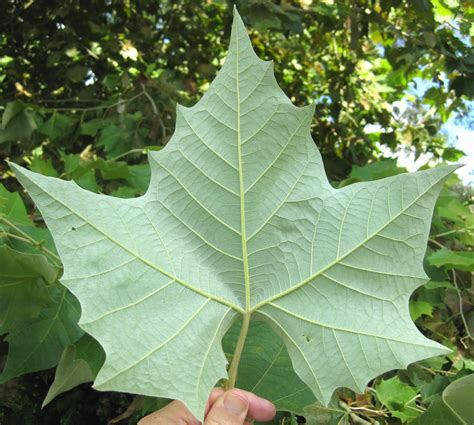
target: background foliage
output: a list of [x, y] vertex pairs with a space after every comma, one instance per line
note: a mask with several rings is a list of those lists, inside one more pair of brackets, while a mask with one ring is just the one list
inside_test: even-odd
[[[141, 415], [158, 408], [165, 401], [110, 393], [96, 393], [86, 383], [53, 398], [67, 389], [91, 380], [103, 360], [100, 353], [77, 326], [79, 311], [76, 301], [57, 281], [62, 271], [49, 233], [28, 197], [23, 194], [3, 159], [12, 160], [42, 174], [72, 179], [86, 189], [121, 197], [134, 197], [146, 191], [149, 175], [145, 152], [164, 146], [173, 132], [176, 103], [192, 104], [203, 95], [220, 66], [227, 48], [233, 2], [157, 1], [7, 1], [0, 17], [0, 157], [0, 334], [4, 335], [0, 346], [0, 419], [1, 423], [49, 424], [104, 423], [126, 412], [117, 422], [134, 424]], [[472, 125], [468, 101], [474, 95], [473, 7], [463, 0], [415, 0], [297, 1], [239, 0], [236, 5], [249, 27], [254, 48], [262, 59], [274, 59], [278, 82], [296, 105], [317, 104], [312, 133], [335, 187], [405, 172], [392, 157], [401, 150], [427, 155], [433, 160], [427, 165], [462, 160], [463, 153], [448, 144], [439, 128], [454, 114]], [[450, 415], [443, 400], [455, 399], [464, 392], [448, 385], [454, 381], [467, 382], [460, 379], [474, 372], [472, 337], [474, 322], [472, 272], [474, 268], [472, 191], [452, 175], [436, 206], [425, 266], [432, 281], [415, 292], [410, 303], [411, 316], [426, 335], [452, 348], [452, 354], [411, 365], [407, 371], [390, 372], [374, 380], [362, 396], [341, 389], [329, 411], [314, 403], [300, 416], [282, 414], [278, 419], [281, 423], [395, 423], [432, 424], [439, 417], [448, 418], [443, 424], [463, 423]], [[54, 367], [61, 361], [53, 387]], [[40, 410], [47, 392], [49, 405]], [[428, 81], [429, 90], [418, 90]]]

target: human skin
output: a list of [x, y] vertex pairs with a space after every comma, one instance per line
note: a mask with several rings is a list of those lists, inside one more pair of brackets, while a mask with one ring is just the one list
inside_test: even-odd
[[[221, 388], [215, 388], [211, 393], [206, 406], [204, 425], [251, 425], [253, 420], [262, 421], [267, 421], [273, 418], [276, 412], [275, 407], [272, 403], [249, 392], [243, 390], [235, 389], [226, 392]], [[201, 422], [195, 418], [182, 402], [175, 400], [162, 409], [147, 416], [139, 421], [138, 425], [201, 425]]]

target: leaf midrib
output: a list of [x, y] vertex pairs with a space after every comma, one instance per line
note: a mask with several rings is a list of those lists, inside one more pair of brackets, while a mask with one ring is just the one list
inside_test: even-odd
[[237, 119], [237, 144], [238, 166], [239, 181], [240, 201], [241, 229], [241, 234], [242, 254], [244, 273], [245, 299], [245, 314], [249, 314], [251, 306], [250, 299], [250, 283], [248, 259], [247, 241], [246, 232], [245, 203], [245, 191], [243, 175], [242, 155], [241, 148], [241, 113], [240, 109], [241, 105], [240, 98], [239, 61], [239, 45], [238, 34], [236, 34], [236, 101], [237, 105], [236, 109]]

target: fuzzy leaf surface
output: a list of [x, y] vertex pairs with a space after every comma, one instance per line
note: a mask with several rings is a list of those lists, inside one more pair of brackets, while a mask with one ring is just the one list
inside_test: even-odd
[[66, 272], [61, 281], [79, 299], [82, 309], [81, 326], [103, 346], [107, 358], [95, 381], [95, 388], [181, 399], [200, 420], [210, 391], [217, 381], [227, 376], [226, 359], [220, 341], [231, 325], [241, 314], [265, 320], [283, 338], [296, 373], [321, 402], [328, 403], [334, 390], [342, 385], [362, 392], [368, 380], [381, 373], [448, 350], [422, 336], [409, 317], [408, 302], [411, 292], [427, 280], [422, 265], [434, 203], [445, 178], [456, 168], [451, 166], [346, 186], [338, 191], [329, 185], [320, 155], [309, 133], [314, 107], [295, 107], [276, 84], [271, 63], [260, 60], [255, 54], [241, 19], [235, 14], [228, 58], [207, 93], [193, 108], [178, 107], [175, 134], [163, 150], [150, 153], [151, 179], [146, 195], [133, 199], [118, 199], [91, 193], [70, 182], [42, 176], [13, 165], [18, 177], [40, 209], [52, 233]]

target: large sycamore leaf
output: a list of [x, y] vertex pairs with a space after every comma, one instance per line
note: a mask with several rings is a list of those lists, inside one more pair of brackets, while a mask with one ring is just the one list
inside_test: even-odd
[[[296, 373], [320, 401], [327, 403], [336, 387], [346, 386], [360, 392], [371, 378], [387, 370], [406, 367], [408, 363], [447, 352], [445, 348], [421, 335], [409, 317], [408, 298], [414, 289], [427, 281], [422, 265], [434, 203], [445, 178], [455, 168], [450, 166], [333, 189], [327, 180], [321, 158], [309, 133], [314, 106], [296, 108], [277, 86], [271, 63], [257, 59], [240, 17], [236, 13], [227, 60], [205, 96], [193, 108], [178, 107], [175, 135], [163, 150], [150, 153], [151, 181], [146, 195], [135, 199], [119, 199], [91, 193], [70, 182], [42, 176], [12, 164], [18, 177], [40, 209], [52, 233], [66, 271], [61, 281], [80, 300], [82, 311], [80, 326], [103, 346], [107, 358], [95, 381], [95, 388], [181, 399], [201, 419], [211, 386], [228, 375], [221, 340], [232, 323], [243, 315], [243, 324], [262, 318], [283, 338]], [[240, 340], [245, 337], [245, 325]]]

